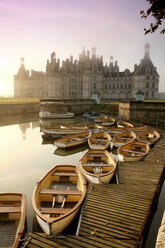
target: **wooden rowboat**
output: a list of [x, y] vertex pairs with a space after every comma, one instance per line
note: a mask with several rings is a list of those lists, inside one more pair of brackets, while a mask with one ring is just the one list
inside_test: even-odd
[[67, 119], [74, 118], [74, 113], [67, 112], [65, 113], [52, 113], [48, 111], [40, 111], [39, 114], [39, 118], [44, 119]]
[[150, 147], [148, 143], [140, 141], [132, 141], [134, 142], [130, 142], [124, 145], [119, 147], [117, 151], [119, 161], [137, 161], [141, 160], [149, 153], [150, 149]]
[[91, 124], [87, 124], [88, 129], [91, 130], [92, 133], [95, 133], [104, 129], [105, 128], [101, 125], [100, 125], [93, 123], [89, 123]]
[[106, 132], [104, 131], [100, 131], [90, 136], [88, 140], [89, 147], [92, 149], [102, 149], [104, 150], [108, 148], [112, 139], [110, 135]]
[[25, 233], [26, 210], [26, 198], [24, 194], [16, 193], [0, 193], [0, 247], [5, 248], [17, 248], [20, 243], [20, 239], [22, 238]]
[[80, 169], [86, 178], [88, 182], [93, 183], [99, 184], [104, 183], [109, 183], [113, 176], [115, 172], [117, 166], [115, 161], [108, 151], [104, 150], [97, 150], [94, 149], [87, 151], [84, 155], [80, 160]]
[[72, 165], [57, 165], [51, 169], [37, 184], [34, 190], [32, 198], [32, 204], [37, 220], [39, 224], [43, 230], [47, 235], [56, 235], [62, 232], [72, 221], [78, 212], [85, 197], [86, 193], [86, 183], [81, 173], [76, 166]]
[[55, 136], [60, 136], [74, 134], [81, 132], [83, 132], [83, 130], [74, 129], [70, 129], [54, 128], [42, 128], [42, 131], [44, 135]]
[[61, 129], [69, 129], [82, 130], [83, 131], [84, 130], [88, 130], [88, 127], [86, 126], [66, 126], [60, 125]]
[[148, 130], [143, 132], [142, 132], [137, 135], [137, 140], [141, 141], [145, 141], [146, 142], [150, 145], [152, 145], [156, 143], [160, 138], [160, 134], [155, 130]]
[[123, 128], [134, 127], [134, 125], [128, 122], [121, 120], [120, 119], [117, 123], [117, 126], [122, 128], [123, 126]]
[[70, 135], [68, 135], [59, 139], [55, 140], [54, 145], [60, 148], [65, 148], [77, 146], [86, 142], [87, 142], [89, 137], [90, 137], [91, 133], [91, 131], [89, 130], [86, 131]]
[[107, 132], [111, 135], [119, 134], [119, 133], [129, 130], [134, 132], [137, 133], [147, 130], [147, 126], [135, 126], [133, 127], [124, 127], [126, 128], [122, 127], [106, 127], [105, 130]]
[[104, 119], [103, 118], [102, 125], [105, 126], [110, 126], [114, 125], [116, 120], [114, 120], [116, 119], [112, 117], [108, 117]]
[[135, 140], [136, 138], [136, 134], [132, 131], [126, 131], [122, 132], [114, 136], [112, 140], [113, 144], [113, 146], [117, 147], [117, 148], [129, 142], [131, 142]]
[[98, 123], [102, 123], [103, 120], [107, 118], [107, 115], [101, 115], [99, 116], [94, 118], [94, 121]]

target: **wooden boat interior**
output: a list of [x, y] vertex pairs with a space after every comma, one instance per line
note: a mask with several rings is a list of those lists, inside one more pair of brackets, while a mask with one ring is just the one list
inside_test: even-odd
[[139, 156], [137, 155], [145, 155], [147, 151], [146, 149], [146, 145], [142, 145], [132, 144], [129, 146], [127, 147], [129, 148], [124, 147], [126, 148], [119, 150], [123, 153], [122, 154], [130, 156], [129, 155]]
[[129, 132], [125, 132], [118, 135], [114, 136], [114, 138], [116, 142], [121, 142], [122, 140], [125, 144], [126, 143], [133, 139], [134, 138], [135, 139], [136, 138], [136, 134], [131, 131], [127, 131]]
[[63, 142], [68, 143], [73, 142], [77, 142], [85, 139], [86, 137], [87, 139], [90, 134], [91, 133], [87, 131], [82, 133], [74, 135], [69, 135], [64, 137], [59, 140], [60, 141], [61, 140], [62, 141], [63, 139]]
[[101, 133], [92, 134], [94, 135], [92, 137], [91, 135], [90, 142], [96, 144], [98, 143], [107, 144], [108, 140], [109, 142], [111, 137], [109, 136], [110, 135], [103, 132], [99, 132]]
[[40, 212], [48, 217], [52, 218], [56, 218], [61, 216], [62, 215], [63, 215], [73, 208], [79, 201], [82, 195], [81, 186], [80, 180], [78, 180], [78, 175], [74, 169], [73, 168], [67, 169], [62, 169], [58, 168], [56, 171], [51, 174], [49, 174], [47, 180], [41, 182], [38, 188], [39, 197], [37, 198], [36, 199], [36, 205]]
[[19, 225], [20, 225], [21, 209], [21, 203], [22, 205], [21, 199], [21, 195], [5, 195], [5, 194], [0, 196], [0, 247], [12, 247], [15, 240], [15, 237], [18, 231]]
[[112, 170], [114, 169], [114, 165], [110, 163], [112, 162], [107, 156], [105, 153], [90, 153], [85, 157], [84, 158], [83, 163], [82, 165], [83, 169], [90, 173], [95, 174], [100, 174], [107, 173]]
[[138, 134], [138, 140], [142, 139], [144, 141], [151, 143], [151, 144], [158, 140], [160, 137], [160, 135], [157, 131], [153, 130], [149, 131], [151, 130], [149, 130]]

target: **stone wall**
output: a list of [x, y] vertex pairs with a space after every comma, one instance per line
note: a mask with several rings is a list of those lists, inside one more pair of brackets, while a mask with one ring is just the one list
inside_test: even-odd
[[72, 112], [76, 114], [81, 114], [85, 112], [86, 111], [92, 111], [92, 108], [95, 103], [96, 103], [95, 100], [85, 99], [63, 99], [65, 100], [57, 99], [41, 99], [40, 102], [41, 103], [40, 106], [42, 105], [43, 106], [45, 102], [54, 102], [54, 109], [56, 109], [60, 107], [60, 105], [65, 107], [62, 108], [65, 108], [65, 111], [62, 112]]
[[165, 103], [163, 102], [154, 102], [156, 103], [150, 102], [135, 102], [131, 101], [133, 102], [123, 102], [119, 103], [119, 108], [118, 117], [122, 119], [128, 120], [132, 120], [151, 119], [164, 119], [165, 121]]
[[[0, 116], [16, 115], [23, 114], [35, 113], [39, 113], [40, 104], [38, 103], [21, 103], [17, 104], [11, 103], [13, 104], [0, 104]], [[95, 101], [93, 100], [80, 100], [76, 99], [68, 100], [70, 99], [65, 99], [62, 104], [58, 104], [57, 109], [56, 107], [57, 112], [72, 112], [78, 114], [84, 113], [86, 111], [91, 111], [93, 106], [95, 103]], [[50, 101], [50, 99], [45, 99], [43, 100], [40, 101]], [[61, 100], [57, 100], [55, 99], [56, 102], [61, 102]]]
[[39, 112], [39, 103], [20, 103], [18, 104], [0, 104], [0, 116], [7, 115], [14, 115], [21, 114], [34, 113]]

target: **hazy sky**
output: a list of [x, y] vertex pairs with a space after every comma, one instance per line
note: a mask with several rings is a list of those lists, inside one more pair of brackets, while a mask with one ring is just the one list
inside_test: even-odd
[[165, 91], [165, 35], [160, 35], [158, 31], [151, 35], [144, 35], [144, 28], [148, 26], [150, 20], [146, 21], [140, 17], [140, 10], [146, 10], [148, 6], [147, 0], [51, 0], [0, 0], [0, 91], [0, 95], [5, 94], [13, 94], [13, 75], [16, 74], [20, 65], [20, 58], [24, 56], [26, 69], [31, 70], [45, 71], [46, 64], [46, 60], [50, 59], [50, 55], [54, 50], [57, 56], [61, 61], [73, 55], [76, 60], [84, 45], [86, 50], [90, 50], [95, 45], [98, 56], [103, 55], [104, 63], [109, 61], [109, 57], [113, 56], [114, 60], [118, 61], [120, 71], [127, 68], [132, 71], [135, 63], [139, 64], [144, 55], [144, 46], [146, 42], [150, 42], [150, 56], [153, 63], [157, 68], [160, 78], [160, 84], [159, 91]]

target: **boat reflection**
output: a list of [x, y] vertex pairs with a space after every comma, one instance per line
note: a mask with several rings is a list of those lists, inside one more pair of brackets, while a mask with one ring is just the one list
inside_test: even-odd
[[73, 119], [41, 119], [39, 120], [40, 124], [40, 127], [43, 128], [55, 128], [60, 127], [60, 125], [68, 126], [77, 124], [81, 123], [81, 125], [86, 125], [86, 123], [89, 123], [85, 120], [83, 120], [80, 116], [78, 117], [77, 117]]
[[89, 149], [89, 148], [88, 144], [82, 144], [84, 145], [80, 145], [74, 148], [71, 147], [66, 149], [56, 148], [54, 152], [55, 155], [62, 156], [66, 156], [78, 153], [79, 152], [84, 151], [88, 149]]

